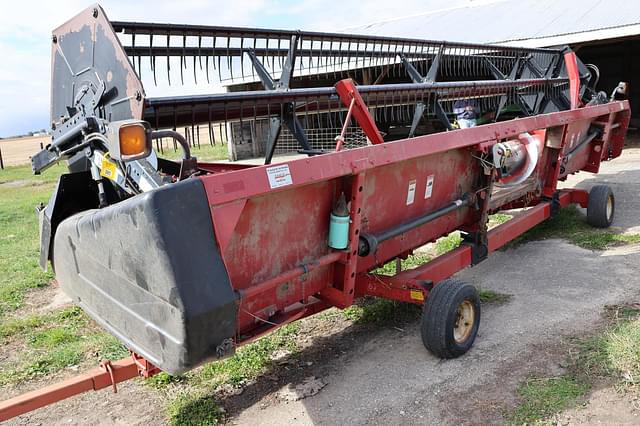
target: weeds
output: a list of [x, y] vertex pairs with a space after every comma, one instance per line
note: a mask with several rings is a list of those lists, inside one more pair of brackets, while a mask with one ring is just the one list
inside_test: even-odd
[[170, 420], [171, 425], [179, 426], [214, 425], [220, 424], [224, 418], [224, 413], [217, 404], [215, 400], [211, 395], [183, 392], [178, 395], [167, 407], [167, 414]]
[[562, 377], [542, 378], [533, 378], [529, 379], [519, 386], [517, 392], [522, 401], [510, 419], [512, 423], [520, 425], [527, 424], [536, 424], [558, 412], [575, 405], [577, 400], [589, 391], [589, 386], [580, 382], [574, 378], [569, 376], [560, 376]]
[[499, 305], [504, 304], [510, 301], [513, 295], [495, 292], [491, 290], [485, 289], [479, 289], [478, 291], [480, 299], [482, 303]]
[[13, 362], [7, 361], [0, 371], [0, 385], [11, 384], [54, 373], [68, 367], [76, 366], [86, 359], [94, 356], [96, 360], [107, 359], [120, 359], [128, 354], [127, 349], [112, 336], [93, 329], [89, 320], [83, 312], [77, 306], [42, 315], [36, 315], [22, 319], [15, 319], [0, 327], [0, 333], [4, 340], [19, 338], [25, 342], [25, 356]]
[[590, 389], [594, 382], [603, 378], [614, 379], [616, 386], [623, 390], [636, 392], [640, 382], [640, 311], [637, 306], [607, 307], [607, 316], [611, 323], [597, 334], [587, 339], [575, 339], [574, 344], [575, 349], [569, 360], [567, 374], [558, 377], [529, 379], [518, 387], [518, 393], [522, 401], [509, 419], [515, 424], [536, 424], [547, 420], [553, 415], [576, 404]]
[[216, 424], [221, 421], [223, 413], [215, 402], [214, 394], [222, 385], [238, 386], [259, 376], [273, 366], [273, 355], [279, 350], [293, 355], [297, 350], [295, 338], [299, 331], [299, 323], [291, 323], [256, 341], [238, 349], [235, 355], [225, 360], [210, 363], [185, 375], [177, 377], [162, 373], [151, 379], [150, 385], [156, 388], [166, 388], [179, 382], [184, 382], [192, 386], [192, 390], [182, 392], [170, 402], [167, 412], [172, 424], [202, 425], [207, 424]]
[[357, 301], [359, 302], [341, 311], [346, 319], [350, 320], [356, 323], [367, 324], [378, 324], [401, 323], [410, 321], [418, 318], [421, 311], [421, 307], [413, 304], [399, 302], [391, 300], [370, 297]]
[[640, 243], [640, 234], [621, 234], [606, 230], [594, 228], [587, 224], [585, 217], [578, 211], [577, 207], [572, 205], [563, 209], [557, 216], [542, 223], [531, 229], [521, 236], [514, 240], [514, 244], [517, 244], [529, 241], [553, 238], [562, 238], [582, 248], [593, 250], [603, 250], [614, 246], [627, 244]]

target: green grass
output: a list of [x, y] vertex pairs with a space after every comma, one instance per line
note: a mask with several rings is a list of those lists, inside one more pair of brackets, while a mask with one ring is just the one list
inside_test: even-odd
[[512, 216], [508, 214], [500, 213], [495, 213], [497, 214], [490, 215], [489, 218], [489, 227], [502, 224], [506, 222], [512, 218]]
[[499, 305], [504, 304], [511, 300], [512, 295], [508, 294], [504, 294], [485, 289], [478, 289], [479, 296], [482, 303]]
[[578, 210], [576, 206], [570, 206], [563, 209], [557, 216], [542, 223], [533, 228], [515, 240], [513, 244], [517, 244], [529, 241], [553, 238], [562, 238], [576, 245], [586, 249], [597, 250], [603, 250], [615, 246], [640, 242], [640, 234], [621, 234], [604, 229], [594, 228], [587, 224], [586, 219]]
[[[415, 253], [410, 255], [405, 259], [401, 259], [401, 271], [412, 269], [421, 265], [431, 260], [431, 256], [424, 253]], [[381, 267], [374, 270], [373, 272], [377, 274], [388, 275], [396, 275], [396, 260], [394, 259]]]
[[437, 256], [439, 256], [455, 249], [459, 247], [462, 242], [462, 237], [459, 231], [456, 231], [448, 235], [437, 240], [435, 244], [435, 251]]
[[[25, 295], [28, 291], [46, 286], [53, 277], [53, 273], [42, 271], [38, 265], [39, 254], [38, 221], [34, 208], [41, 203], [47, 204], [59, 176], [67, 171], [65, 165], [56, 165], [37, 176], [33, 175], [29, 166], [8, 167], [0, 172], [0, 322], [6, 313], [19, 309], [23, 304]], [[212, 160], [227, 158], [227, 146], [219, 144], [213, 147], [208, 144], [202, 144], [201, 148], [193, 147], [193, 154], [201, 159]], [[179, 158], [181, 151], [166, 150], [167, 157]]]
[[7, 362], [0, 369], [0, 386], [15, 384], [56, 373], [66, 368], [77, 366], [83, 361], [92, 359], [96, 366], [101, 359], [119, 359], [127, 355], [129, 351], [113, 337], [101, 332], [85, 333], [74, 333], [62, 327], [55, 327], [43, 332], [34, 334], [29, 341], [29, 347], [21, 352], [23, 356], [19, 360]]
[[18, 334], [28, 330], [34, 329], [40, 326], [44, 323], [44, 316], [40, 315], [32, 315], [22, 318], [13, 318], [4, 320], [0, 325], [0, 342], [3, 342], [5, 338]]
[[273, 355], [278, 351], [286, 351], [294, 357], [298, 349], [295, 339], [300, 329], [300, 324], [296, 322], [284, 326], [266, 336], [259, 339], [238, 349], [235, 355], [227, 359], [207, 364], [182, 376], [171, 376], [165, 373], [161, 373], [145, 383], [157, 389], [171, 389], [176, 384], [184, 384], [188, 390], [183, 390], [171, 400], [167, 408], [167, 414], [172, 425], [193, 425], [216, 424], [223, 418], [223, 413], [219, 408], [214, 397], [216, 392], [221, 386], [228, 385], [235, 387], [239, 386], [264, 374], [274, 367]]
[[66, 327], [53, 327], [36, 333], [31, 336], [29, 342], [33, 347], [38, 348], [54, 349], [65, 344], [77, 342], [80, 338], [80, 337], [70, 329]]
[[603, 332], [578, 343], [579, 349], [573, 363], [582, 375], [595, 379], [603, 377], [613, 377], [618, 385], [625, 389], [637, 391], [640, 384], [640, 312], [636, 307], [621, 306], [616, 308], [615, 315], [609, 314], [611, 323]]
[[287, 350], [294, 354], [297, 349], [294, 338], [298, 332], [300, 325], [296, 322], [282, 327], [270, 334], [252, 343], [238, 349], [234, 356], [225, 360], [208, 364], [203, 367], [199, 373], [199, 379], [216, 388], [223, 384], [237, 385], [247, 380], [253, 379], [263, 372], [272, 364], [271, 355], [278, 350]]
[[530, 379], [518, 386], [518, 394], [521, 401], [510, 417], [511, 424], [535, 424], [548, 423], [553, 415], [577, 404], [596, 382], [603, 379], [612, 380], [620, 390], [638, 393], [640, 382], [640, 310], [635, 306], [622, 306], [607, 308], [608, 325], [591, 337], [575, 339], [568, 357], [567, 374], [558, 377]]
[[98, 331], [91, 327], [91, 321], [77, 306], [42, 315], [34, 315], [21, 319], [14, 319], [0, 326], [0, 330], [3, 337], [3, 343], [7, 343], [7, 339], [20, 339], [24, 344], [23, 356], [11, 361], [5, 362], [0, 370], [0, 385], [12, 384], [57, 372], [67, 367], [78, 365], [82, 361], [92, 356], [96, 358], [96, 362], [102, 359], [120, 359], [128, 354], [127, 349], [113, 337], [105, 333]]
[[421, 306], [380, 298], [368, 297], [360, 300], [355, 304], [341, 311], [344, 317], [356, 323], [367, 324], [377, 324], [381, 325], [388, 324], [404, 323], [418, 318], [421, 311]]
[[66, 172], [66, 166], [62, 165], [55, 165], [41, 174], [39, 175], [34, 175], [30, 166], [26, 165], [22, 166], [13, 166], [0, 170], [0, 185], [16, 181], [29, 181], [27, 186], [37, 186], [50, 183], [54, 183], [58, 180], [59, 175]]
[[46, 327], [53, 325], [64, 325], [75, 330], [88, 325], [88, 320], [79, 307], [72, 307], [44, 314], [33, 314], [25, 317], [17, 318], [11, 318], [0, 324], [0, 343], [4, 343], [7, 338], [26, 332], [34, 332], [42, 330]]
[[519, 386], [517, 392], [521, 400], [521, 403], [512, 415], [510, 419], [511, 424], [524, 425], [539, 424], [554, 414], [571, 407], [575, 405], [580, 397], [584, 396], [589, 390], [589, 386], [569, 376], [560, 376], [562, 377], [542, 378], [531, 378]]
[[214, 425], [222, 423], [224, 419], [224, 413], [211, 395], [201, 394], [193, 392], [185, 392], [180, 394], [170, 402], [167, 408], [167, 414], [170, 420], [170, 425], [181, 426], [195, 426]]
[[56, 165], [39, 176], [32, 175], [30, 166], [10, 167], [0, 172], [0, 344], [11, 344], [19, 349], [21, 356], [4, 361], [0, 369], [0, 386], [17, 383], [57, 372], [67, 367], [74, 366], [92, 357], [101, 358], [117, 359], [127, 355], [127, 351], [116, 339], [95, 329], [90, 321], [79, 308], [68, 308], [42, 314], [31, 314], [20, 317], [9, 314], [23, 306], [26, 293], [46, 287], [53, 276], [51, 272], [43, 272], [38, 265], [39, 253], [38, 220], [34, 208], [41, 203], [47, 203], [60, 174], [66, 172], [66, 166]]
[[[206, 143], [201, 143], [200, 148], [196, 147], [198, 146], [191, 147], [191, 155], [196, 157], [199, 161], [228, 160], [228, 145], [218, 143], [212, 147], [207, 141]], [[173, 160], [178, 160], [182, 158], [182, 151], [179, 147], [175, 152], [172, 147], [169, 149], [165, 149], [163, 153], [157, 153], [160, 157]]]
[[6, 168], [0, 172], [0, 322], [6, 313], [17, 309], [22, 306], [25, 294], [30, 290], [46, 286], [53, 275], [49, 272], [43, 272], [38, 266], [39, 252], [38, 229], [38, 222], [35, 208], [38, 204], [47, 202], [50, 196], [57, 178], [65, 169], [61, 166], [55, 166], [44, 175], [38, 176], [33, 176], [28, 166]]

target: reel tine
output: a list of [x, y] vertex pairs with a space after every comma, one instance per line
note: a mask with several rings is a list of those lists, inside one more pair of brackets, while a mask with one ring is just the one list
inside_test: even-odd
[[209, 103], [208, 106], [208, 128], [210, 145], [213, 146], [215, 145], [215, 138], [212, 125], [212, 110], [211, 103]]
[[227, 142], [228, 143], [229, 142], [228, 127], [229, 127], [228, 122], [228, 109], [226, 101], [224, 104], [225, 117], [224, 120], [224, 125], [225, 139]]
[[[256, 47], [257, 40], [255, 36], [253, 39], [253, 51], [256, 52], [257, 52]], [[253, 66], [250, 67], [252, 74], [252, 78], [255, 79], [255, 70]], [[265, 58], [263, 53], [262, 59], [262, 63], [264, 64], [266, 63]], [[244, 57], [244, 54], [243, 55]]]
[[322, 64], [324, 58], [325, 62], [325, 73], [326, 71], [326, 59], [324, 49], [324, 37], [321, 37], [320, 42], [319, 62], [318, 73], [318, 79], [320, 79], [320, 70], [321, 70], [323, 65]]
[[313, 50], [314, 40], [312, 39], [310, 39], [308, 54], [309, 54], [308, 61], [309, 61], [308, 66], [309, 70], [312, 71], [314, 67], [313, 62]]
[[152, 51], [153, 43], [153, 32], [151, 32], [149, 36], [150, 37], [149, 50], [149, 57], [150, 67], [152, 71], [154, 80], [154, 85], [157, 86], [157, 81], [155, 63], [156, 56], [154, 55]]
[[194, 54], [193, 59], [193, 68], [194, 78], [194, 82], [197, 86], [198, 82], [197, 84], [196, 60], [196, 56]]
[[167, 70], [168, 84], [171, 85], [170, 70], [170, 54], [169, 50], [170, 46], [170, 34], [171, 33], [167, 32], [166, 37], [166, 45], [167, 53], [166, 51], [167, 63]]
[[184, 84], [184, 78], [183, 71], [186, 67], [185, 49], [186, 47], [186, 32], [183, 36], [183, 41], [182, 50], [180, 58], [180, 72], [181, 82], [183, 86]]
[[[240, 140], [244, 139], [243, 138], [243, 105], [242, 101], [238, 101], [239, 113], [239, 126]], [[233, 136], [233, 131], [232, 134]]]
[[[281, 54], [279, 53], [278, 55], [278, 59], [279, 67], [281, 70], [283, 66], [283, 58]], [[280, 52], [281, 48], [281, 44], [282, 40], [281, 38], [278, 38], [277, 48], [278, 52]], [[274, 74], [276, 72], [275, 67], [273, 70]]]
[[[134, 52], [132, 55], [131, 62], [134, 68], [134, 72], [135, 70], [138, 74], [139, 77], [140, 75], [140, 69], [139, 65], [136, 69], [136, 57]], [[135, 53], [135, 32], [132, 32], [131, 37], [131, 44], [133, 48], [133, 49]]]
[[212, 42], [212, 64], [214, 68], [214, 71], [216, 68], [215, 59], [217, 55], [216, 54], [216, 44], [217, 38], [214, 34]]
[[193, 104], [192, 107], [192, 117], [190, 125], [191, 133], [191, 143], [193, 147], [195, 144], [194, 125], [195, 121], [195, 104]]
[[244, 73], [244, 37], [241, 33], [240, 40], [240, 59], [241, 73], [243, 82], [245, 78]]
[[230, 73], [230, 78], [232, 82], [234, 80], [232, 63], [232, 59], [230, 53], [230, 46], [231, 38], [228, 34], [227, 37], [227, 66], [228, 70]]
[[[297, 49], [294, 47], [296, 54], [294, 57], [298, 55], [297, 54], [298, 51], [302, 57], [304, 39], [303, 39], [302, 35], [300, 35], [297, 40], [298, 45]], [[301, 58], [298, 61], [299, 70], [300, 74], [302, 74], [303, 68], [303, 61]], [[295, 63], [292, 69], [291, 75], [293, 78], [293, 72], [295, 68]]]
[[219, 53], [217, 57], [218, 59], [218, 63], [217, 68], [219, 77], [219, 81], [222, 81], [221, 64], [221, 56]]
[[205, 70], [207, 82], [207, 84], [210, 84], [209, 71], [209, 58], [208, 53], [205, 57]]
[[202, 37], [200, 33], [198, 36], [198, 58], [200, 70], [202, 71], [203, 68], [202, 63]]
[[[334, 79], [336, 79], [336, 55], [331, 54], [330, 59], [332, 60], [332, 64]], [[330, 45], [329, 49], [332, 50], [333, 48], [333, 41], [332, 39]], [[339, 50], [340, 48], [340, 44], [338, 48]]]

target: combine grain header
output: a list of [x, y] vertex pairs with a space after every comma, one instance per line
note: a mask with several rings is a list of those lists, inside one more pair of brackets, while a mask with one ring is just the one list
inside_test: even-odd
[[[590, 191], [557, 189], [558, 181], [577, 171], [598, 172], [601, 162], [620, 156], [630, 115], [623, 82], [609, 96], [597, 90], [598, 68], [582, 64], [570, 49], [533, 49], [332, 33], [109, 21], [100, 6], [92, 6], [54, 31], [52, 39], [52, 143], [31, 159], [35, 174], [65, 159], [71, 173], [63, 175], [48, 205], [41, 210], [41, 266], [51, 262], [63, 290], [105, 329], [119, 338], [132, 351], [132, 359], [103, 363], [101, 368], [77, 379], [0, 403], [0, 420], [89, 389], [105, 387], [140, 374], [147, 376], [161, 369], [174, 375], [234, 353], [236, 348], [290, 322], [332, 307], [344, 308], [366, 295], [423, 305], [422, 338], [427, 349], [443, 359], [461, 356], [473, 345], [480, 321], [480, 302], [474, 286], [448, 278], [458, 271], [479, 262], [508, 242], [573, 202], [587, 208], [587, 221], [600, 228], [612, 224], [615, 200], [609, 187], [597, 186]], [[196, 161], [185, 138], [175, 130], [186, 127], [195, 141], [204, 127], [212, 144], [239, 126], [264, 127], [264, 165]], [[464, 241], [458, 248], [419, 267], [390, 276], [375, 273], [376, 268], [454, 231], [461, 231]], [[284, 130], [299, 143], [299, 158], [270, 165]], [[152, 141], [170, 137], [184, 150], [181, 162], [161, 158]], [[514, 207], [524, 209], [510, 221], [488, 231], [488, 215]], [[223, 84], [242, 84], [249, 90], [212, 93]], [[151, 97], [146, 91], [183, 91], [189, 95]], [[366, 136], [364, 145], [352, 143], [357, 130]]]

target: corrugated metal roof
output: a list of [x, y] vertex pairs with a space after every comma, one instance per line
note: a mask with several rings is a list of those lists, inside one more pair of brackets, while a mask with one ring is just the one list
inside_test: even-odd
[[[543, 46], [566, 43], [561, 36], [572, 42], [602, 39], [605, 34], [620, 36], [640, 34], [640, 1], [598, 0], [501, 0], [503, 1], [473, 2], [466, 6], [440, 10], [374, 23], [364, 26], [349, 29], [345, 32], [391, 36], [469, 42], [522, 44]], [[529, 41], [526, 43], [518, 43], [518, 41]], [[585, 36], [576, 37], [577, 33]]]

